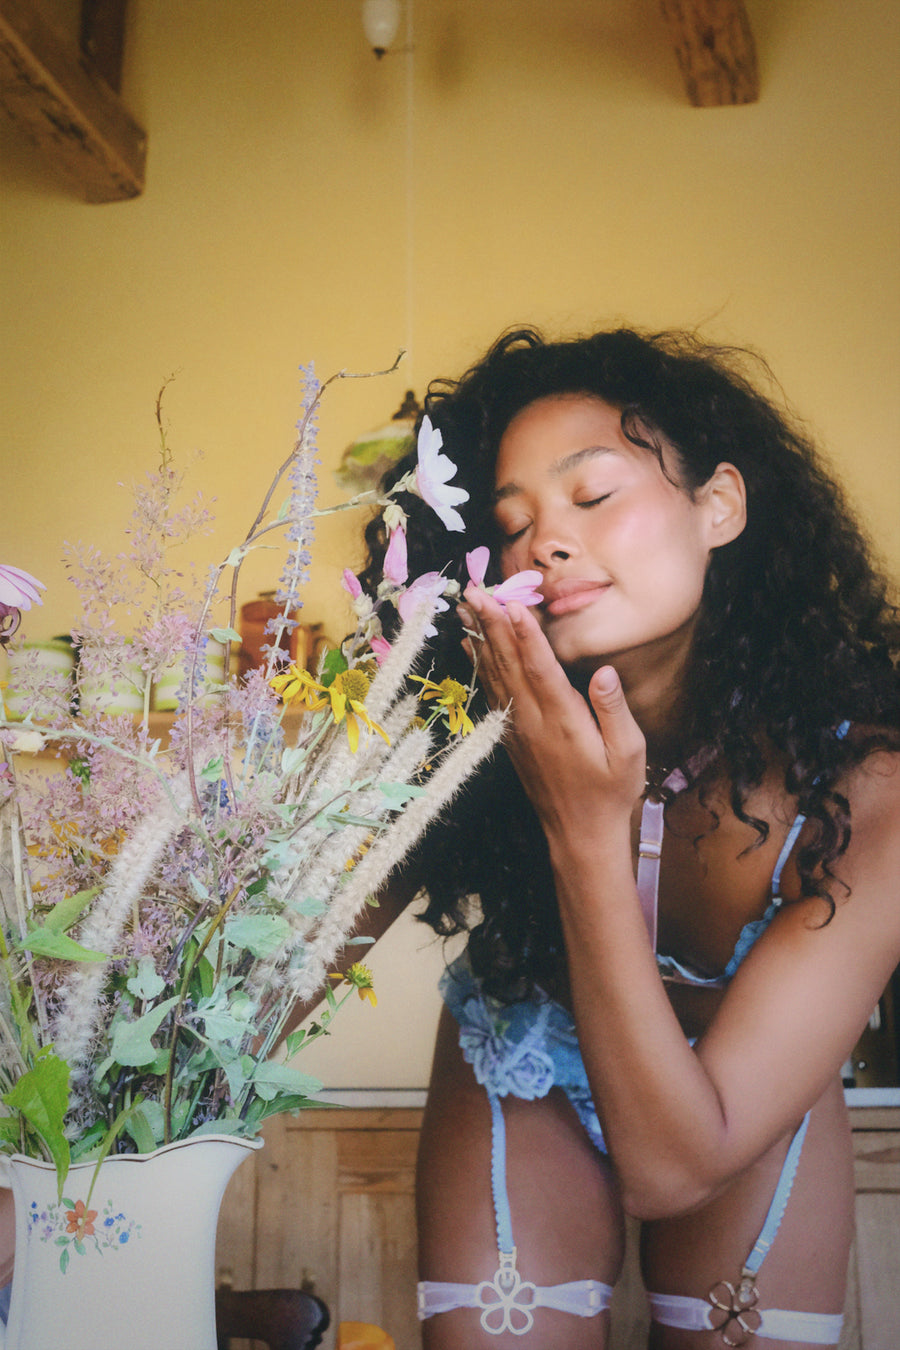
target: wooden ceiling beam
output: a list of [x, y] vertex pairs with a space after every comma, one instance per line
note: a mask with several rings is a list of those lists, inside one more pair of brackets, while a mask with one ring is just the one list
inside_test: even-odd
[[[143, 191], [147, 137], [87, 53], [50, 27], [37, 12], [31, 0], [0, 0], [0, 104], [18, 127], [49, 158], [65, 179], [89, 202], [100, 203], [131, 199]], [[105, 70], [116, 79], [116, 60], [121, 69], [121, 33], [103, 33], [104, 20], [109, 30], [124, 23], [124, 0], [94, 0], [86, 6], [82, 34], [97, 44]]]
[[697, 108], [745, 104], [759, 99], [759, 78], [755, 43], [743, 0], [660, 0], [661, 10], [668, 25], [690, 102]]

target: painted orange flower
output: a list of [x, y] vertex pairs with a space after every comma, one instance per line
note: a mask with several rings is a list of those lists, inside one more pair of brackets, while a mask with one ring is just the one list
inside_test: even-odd
[[99, 1211], [86, 1209], [83, 1200], [78, 1200], [75, 1204], [74, 1209], [66, 1211], [67, 1225], [67, 1233], [75, 1235], [77, 1241], [83, 1240], [85, 1236], [94, 1235], [94, 1222]]

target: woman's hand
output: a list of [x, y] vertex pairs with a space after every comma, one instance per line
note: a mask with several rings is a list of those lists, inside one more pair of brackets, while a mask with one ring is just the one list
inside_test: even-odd
[[587, 703], [570, 683], [533, 614], [513, 601], [504, 607], [478, 588], [468, 587], [460, 615], [467, 627], [480, 629], [482, 640], [467, 639], [465, 645], [492, 708], [510, 707], [511, 734], [506, 746], [521, 780], [548, 833], [596, 830], [598, 823], [611, 815], [627, 818], [643, 790], [645, 778], [645, 745], [643, 736], [629, 709], [617, 674], [611, 666], [601, 666], [590, 679]]

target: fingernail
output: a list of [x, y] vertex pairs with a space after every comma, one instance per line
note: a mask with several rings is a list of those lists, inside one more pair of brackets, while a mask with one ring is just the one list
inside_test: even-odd
[[474, 614], [469, 605], [461, 603], [457, 605], [457, 613], [464, 626], [472, 626], [474, 623]]

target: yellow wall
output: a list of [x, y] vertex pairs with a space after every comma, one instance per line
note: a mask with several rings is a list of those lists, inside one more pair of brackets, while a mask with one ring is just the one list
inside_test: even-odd
[[[761, 55], [762, 99], [750, 108], [697, 110], [688, 105], [655, 0], [415, 0], [414, 55], [374, 59], [363, 41], [357, 0], [132, 0], [123, 96], [150, 135], [146, 192], [134, 202], [87, 207], [65, 191], [9, 125], [0, 125], [3, 466], [0, 559], [32, 570], [49, 585], [44, 609], [29, 617], [29, 636], [44, 637], [68, 627], [73, 603], [59, 556], [65, 539], [117, 548], [129, 498], [120, 484], [155, 464], [154, 399], [164, 378], [178, 372], [166, 398], [171, 444], [182, 459], [201, 449], [206, 462], [192, 478], [217, 496], [218, 531], [201, 556], [215, 558], [242, 533], [271, 470], [289, 447], [298, 404], [297, 365], [313, 358], [320, 373], [388, 365], [401, 345], [412, 351], [399, 373], [379, 382], [345, 383], [332, 392], [321, 421], [326, 471], [352, 436], [384, 419], [408, 386], [460, 370], [507, 324], [529, 320], [566, 333], [625, 318], [641, 325], [699, 325], [710, 338], [748, 343], [765, 352], [797, 409], [811, 421], [895, 574], [900, 570], [896, 523], [900, 494], [900, 298], [897, 274], [900, 162], [900, 10], [893, 0], [746, 0]], [[412, 930], [387, 959], [375, 1052], [329, 1046], [332, 1081], [421, 1083], [427, 1069], [427, 1033], [407, 1043], [407, 1028], [423, 1020], [391, 1012], [408, 993]], [[341, 528], [325, 527], [307, 612], [341, 630], [334, 579], [357, 552]], [[242, 599], [270, 582], [275, 564], [263, 556], [249, 570]]]

